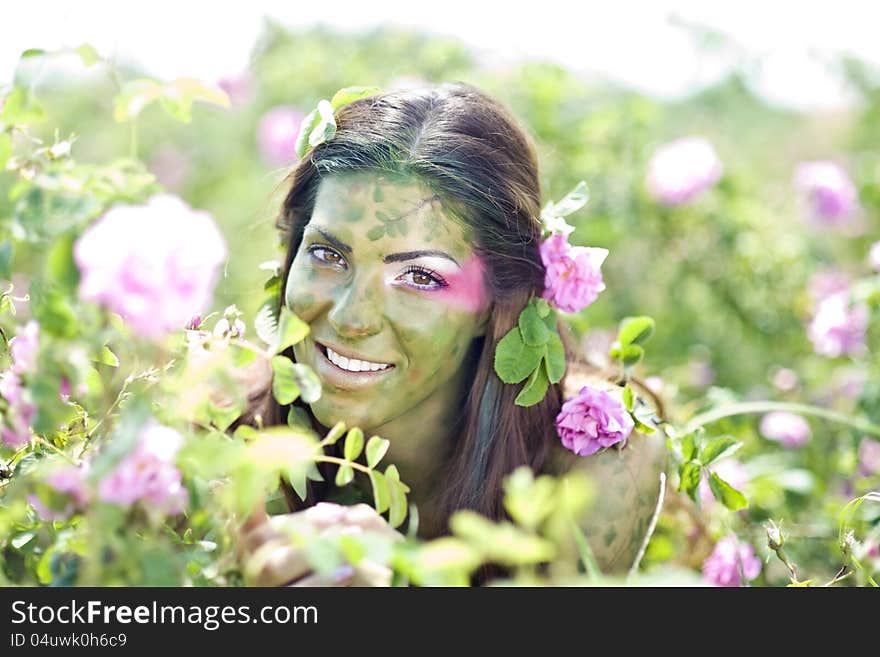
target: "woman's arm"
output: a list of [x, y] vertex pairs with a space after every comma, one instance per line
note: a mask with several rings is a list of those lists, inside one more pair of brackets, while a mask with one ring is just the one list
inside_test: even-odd
[[644, 540], [659, 499], [661, 483], [660, 473], [666, 470], [667, 452], [662, 435], [658, 433], [650, 435], [633, 432], [626, 448], [620, 451], [613, 448], [589, 457], [577, 457], [571, 468], [588, 474], [593, 486], [593, 501], [580, 523], [600, 569], [606, 573], [622, 574], [629, 570]]

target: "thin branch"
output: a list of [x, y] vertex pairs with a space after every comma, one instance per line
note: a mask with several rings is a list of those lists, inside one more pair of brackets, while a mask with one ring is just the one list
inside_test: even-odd
[[660, 472], [660, 490], [657, 504], [650, 521], [647, 532], [645, 536], [627, 577], [627, 581], [631, 580], [637, 573], [639, 566], [654, 532], [665, 500], [666, 478], [665, 472]]

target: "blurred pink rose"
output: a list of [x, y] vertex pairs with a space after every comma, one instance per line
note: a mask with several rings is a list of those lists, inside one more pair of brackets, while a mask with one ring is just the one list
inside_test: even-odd
[[141, 206], [120, 205], [111, 209], [94, 223], [77, 241], [74, 248], [74, 257], [82, 273], [79, 291], [81, 297], [101, 304], [121, 315], [137, 334], [149, 339], [157, 339], [184, 326], [194, 313], [204, 310], [210, 302], [220, 266], [227, 254], [224, 238], [209, 213], [192, 209], [178, 197], [158, 194]]
[[868, 476], [880, 474], [880, 442], [874, 439], [865, 436], [861, 441], [858, 448], [858, 456], [859, 462], [858, 466], [859, 472], [862, 476]]
[[31, 320], [24, 327], [21, 332], [10, 341], [9, 345], [13, 360], [13, 370], [19, 373], [35, 370], [36, 363], [39, 335], [39, 325], [35, 320]]
[[126, 507], [143, 500], [151, 508], [167, 514], [178, 514], [184, 509], [188, 499], [188, 494], [181, 481], [181, 473], [174, 464], [174, 459], [182, 444], [182, 436], [175, 429], [151, 422], [144, 427], [134, 450], [119, 463], [115, 469], [100, 482], [98, 492], [100, 499], [106, 502]]
[[648, 165], [647, 184], [649, 191], [656, 200], [666, 205], [677, 205], [687, 203], [709, 188], [716, 184], [723, 174], [723, 166], [712, 144], [702, 137], [686, 137], [666, 144], [658, 148], [653, 155]]
[[808, 293], [814, 304], [818, 304], [826, 298], [835, 294], [843, 292], [848, 292], [850, 285], [850, 279], [848, 275], [838, 270], [830, 268], [826, 268], [816, 272], [811, 276], [807, 286]]
[[233, 75], [221, 77], [217, 82], [218, 86], [228, 95], [231, 105], [236, 106], [242, 106], [252, 101], [256, 97], [257, 91], [257, 81], [251, 71], [245, 70]]
[[257, 140], [260, 154], [264, 161], [271, 166], [282, 166], [290, 164], [296, 157], [295, 145], [304, 116], [301, 112], [290, 106], [280, 106], [269, 110], [260, 119], [257, 131]]
[[762, 567], [761, 560], [755, 555], [753, 547], [748, 543], [739, 541], [735, 534], [730, 534], [717, 542], [712, 553], [703, 564], [702, 573], [705, 581], [716, 586], [725, 587], [738, 587], [743, 585], [743, 580], [748, 581], [755, 579], [760, 574]]
[[765, 415], [762, 419], [759, 428], [761, 435], [770, 440], [776, 441], [789, 448], [799, 448], [806, 444], [811, 436], [810, 426], [801, 416], [781, 411], [775, 411]]
[[31, 319], [18, 334], [10, 340], [9, 345], [13, 362], [10, 369], [0, 374], [0, 394], [7, 403], [7, 407], [2, 419], [3, 425], [0, 429], [0, 440], [14, 450], [24, 446], [31, 438], [30, 426], [36, 414], [36, 408], [31, 402], [30, 393], [24, 385], [22, 377], [30, 374], [36, 369], [39, 338], [39, 323]]
[[822, 300], [807, 330], [808, 337], [813, 343], [815, 351], [821, 355], [833, 358], [854, 353], [862, 349], [865, 344], [865, 333], [868, 321], [868, 309], [862, 305], [850, 305], [847, 293], [842, 292], [830, 295]]
[[88, 473], [88, 466], [78, 467], [70, 465], [62, 467], [53, 471], [46, 476], [45, 482], [57, 492], [69, 497], [64, 509], [53, 509], [48, 507], [35, 495], [28, 496], [28, 500], [44, 520], [64, 520], [76, 509], [83, 509], [87, 505], [89, 496], [86, 481], [86, 477]]
[[626, 442], [634, 426], [634, 422], [620, 399], [606, 392], [586, 386], [580, 390], [577, 396], [565, 401], [556, 419], [557, 432], [566, 448], [581, 456], [591, 455], [603, 448]]
[[869, 261], [871, 266], [875, 271], [880, 272], [880, 241], [873, 243], [870, 249], [869, 254]]
[[[729, 458], [709, 466], [709, 470], [728, 483], [737, 490], [742, 491], [748, 482], [749, 478], [744, 466], [737, 460]], [[717, 503], [709, 485], [708, 478], [704, 472], [699, 485], [699, 494], [703, 509], [709, 510], [715, 507]]]
[[793, 390], [797, 387], [799, 379], [796, 372], [787, 368], [779, 368], [774, 374], [772, 378], [773, 385], [779, 390], [785, 392], [789, 392]]
[[854, 185], [844, 170], [834, 162], [826, 161], [815, 161], [800, 163], [795, 170], [795, 185], [806, 202], [811, 219], [826, 225], [839, 225], [855, 215], [858, 205], [858, 194]]
[[608, 254], [608, 249], [591, 247], [571, 246], [564, 235], [553, 234], [541, 244], [540, 251], [545, 270], [545, 287], [542, 297], [560, 310], [571, 313], [580, 311], [590, 305], [605, 288], [601, 272], [601, 266]]

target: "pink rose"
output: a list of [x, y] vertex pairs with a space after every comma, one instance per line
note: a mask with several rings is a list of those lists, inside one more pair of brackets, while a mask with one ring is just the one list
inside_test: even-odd
[[712, 144], [704, 138], [696, 137], [686, 137], [666, 144], [658, 148], [648, 164], [647, 184], [649, 191], [656, 200], [666, 205], [679, 205], [691, 201], [707, 189], [716, 184], [723, 174], [723, 166]]
[[865, 344], [865, 334], [869, 316], [868, 309], [862, 305], [850, 305], [847, 292], [839, 292], [831, 295], [822, 300], [807, 330], [808, 337], [813, 343], [815, 351], [821, 355], [833, 358], [854, 353], [862, 349]]
[[761, 561], [755, 554], [752, 546], [748, 543], [740, 542], [735, 534], [730, 534], [717, 542], [711, 555], [705, 561], [702, 569], [704, 581], [716, 586], [725, 587], [738, 587], [743, 585], [743, 581], [749, 581], [754, 579], [760, 574], [762, 567]]
[[779, 442], [783, 445], [790, 448], [799, 448], [806, 444], [811, 436], [810, 426], [802, 417], [784, 411], [774, 411], [764, 416], [761, 421], [759, 431], [767, 439]]
[[560, 310], [571, 313], [580, 311], [592, 303], [605, 288], [600, 268], [608, 254], [608, 250], [603, 248], [571, 246], [562, 234], [553, 234], [542, 243], [540, 250], [543, 263], [545, 267], [545, 287], [542, 297]]
[[95, 222], [76, 242], [74, 252], [76, 262], [82, 273], [79, 292], [83, 298], [103, 305], [122, 316], [135, 332], [148, 339], [157, 339], [184, 326], [194, 313], [204, 310], [211, 300], [219, 269], [227, 254], [225, 242], [211, 215], [206, 212], [193, 210], [180, 199], [169, 195], [157, 195], [141, 206], [117, 205]]
[[19, 334], [10, 341], [9, 345], [13, 360], [13, 370], [18, 373], [22, 373], [32, 371], [36, 368], [36, 364], [39, 336], [39, 324], [35, 321], [31, 320], [25, 326]]
[[579, 391], [578, 395], [566, 401], [556, 419], [557, 432], [564, 446], [568, 449], [581, 456], [591, 455], [603, 448], [626, 442], [634, 426], [633, 420], [620, 399], [606, 392], [586, 386]]
[[284, 166], [290, 164], [297, 157], [295, 148], [296, 142], [304, 115], [294, 108], [289, 106], [279, 106], [267, 111], [260, 120], [257, 131], [257, 141], [260, 153], [264, 161], [271, 166]]
[[804, 199], [812, 219], [826, 225], [840, 225], [853, 216], [858, 208], [858, 193], [855, 186], [842, 168], [834, 162], [826, 161], [815, 161], [800, 163], [795, 170], [795, 185]]
[[188, 494], [181, 481], [181, 474], [174, 464], [174, 458], [182, 443], [182, 438], [178, 431], [151, 421], [143, 430], [134, 450], [119, 463], [115, 469], [100, 482], [98, 489], [99, 498], [106, 502], [127, 507], [139, 501], [145, 501], [150, 508], [169, 514], [182, 513], [188, 499]]

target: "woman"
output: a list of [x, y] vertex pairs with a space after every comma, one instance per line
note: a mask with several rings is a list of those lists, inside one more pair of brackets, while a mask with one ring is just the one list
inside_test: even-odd
[[[501, 480], [516, 467], [527, 464], [536, 472], [560, 473], [572, 467], [584, 468], [596, 479], [602, 494], [583, 524], [601, 565], [607, 570], [627, 568], [638, 549], [656, 503], [666, 450], [659, 439], [640, 438], [633, 447], [588, 458], [575, 457], [561, 447], [554, 423], [564, 398], [574, 395], [592, 376], [569, 345], [567, 376], [532, 407], [513, 403], [522, 386], [502, 384], [493, 370], [495, 349], [530, 299], [543, 291], [545, 273], [539, 251], [541, 234], [538, 168], [534, 147], [504, 108], [476, 88], [461, 83], [385, 93], [352, 102], [336, 112], [337, 133], [302, 159], [290, 175], [291, 185], [278, 223], [287, 243], [281, 302], [312, 326], [310, 335], [287, 355], [312, 367], [322, 380], [321, 399], [304, 408], [320, 433], [340, 420], [391, 441], [386, 461], [397, 465], [419, 510], [419, 534], [428, 538], [442, 534], [453, 511], [469, 507], [495, 519], [503, 517]], [[261, 584], [281, 584], [308, 574], [293, 548], [278, 541], [278, 549], [287, 551], [273, 570], [257, 577]], [[258, 513], [246, 524], [246, 553], [278, 536], [268, 518]], [[279, 407], [265, 390], [253, 408], [267, 424], [284, 423], [289, 409]], [[339, 521], [381, 526], [382, 518], [359, 507], [353, 520], [345, 509], [320, 507]], [[312, 487], [307, 503], [337, 499], [332, 486]]]

